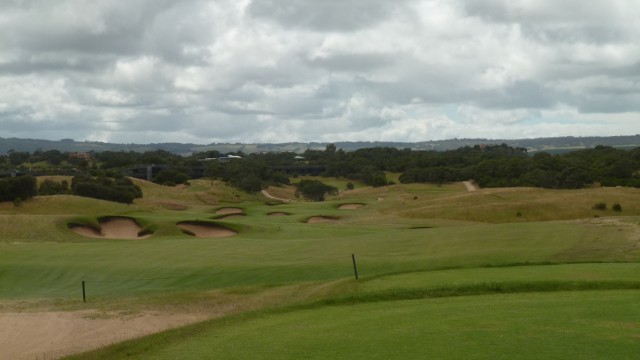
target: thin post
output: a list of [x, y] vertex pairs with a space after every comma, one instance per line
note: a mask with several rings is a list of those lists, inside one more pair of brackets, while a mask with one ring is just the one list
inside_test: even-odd
[[352, 254], [352, 258], [353, 266], [354, 270], [355, 278], [357, 281], [359, 277], [358, 274], [357, 266], [355, 256], [356, 255]]
[[82, 284], [82, 290], [83, 302], [86, 303], [86, 295], [85, 282], [83, 279]]

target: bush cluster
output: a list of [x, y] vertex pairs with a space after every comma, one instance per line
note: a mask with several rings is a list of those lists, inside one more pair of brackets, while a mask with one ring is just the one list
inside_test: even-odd
[[0, 179], [0, 201], [13, 201], [18, 198], [22, 200], [27, 200], [37, 195], [37, 181], [32, 175], [26, 175], [24, 176], [4, 178]]
[[51, 179], [45, 179], [40, 185], [38, 189], [38, 195], [48, 195], [69, 194], [69, 185], [68, 181], [64, 180], [60, 182], [55, 181]]
[[324, 201], [326, 194], [333, 195], [338, 193], [338, 189], [336, 187], [328, 185], [318, 180], [314, 180], [302, 179], [297, 185], [296, 196], [301, 196], [308, 200], [319, 201]]
[[134, 199], [142, 197], [142, 190], [128, 178], [120, 176], [116, 178], [102, 177], [94, 177], [86, 175], [79, 175], [72, 178], [72, 192], [76, 195], [117, 202], [129, 204], [133, 203]]

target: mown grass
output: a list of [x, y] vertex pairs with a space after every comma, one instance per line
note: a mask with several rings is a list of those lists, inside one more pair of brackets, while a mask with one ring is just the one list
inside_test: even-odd
[[271, 359], [295, 359], [304, 358], [327, 359], [422, 359], [426, 358], [449, 359], [546, 359], [587, 358], [632, 359], [640, 349], [637, 339], [640, 325], [640, 312], [637, 307], [639, 291], [614, 290], [605, 292], [597, 291], [482, 295], [413, 300], [385, 301], [347, 305], [318, 307], [281, 312], [264, 312], [222, 319], [183, 328], [128, 342], [70, 358], [95, 359], [170, 359], [175, 358], [188, 359], [211, 358], [240, 359], [252, 358]]
[[237, 219], [238, 223], [226, 223], [231, 227], [240, 225], [240, 235], [222, 239], [198, 239], [182, 234], [174, 224], [175, 218], [164, 219], [154, 218], [154, 222], [166, 224], [174, 233], [162, 235], [160, 228], [151, 239], [137, 240], [84, 239], [79, 243], [36, 243], [0, 244], [0, 280], [7, 285], [0, 289], [0, 298], [54, 297], [77, 298], [79, 282], [85, 280], [92, 296], [120, 296], [145, 293], [149, 294], [174, 291], [187, 291], [261, 284], [285, 284], [303, 281], [331, 280], [350, 277], [352, 273], [351, 254], [356, 254], [361, 276], [376, 276], [393, 273], [456, 267], [496, 266], [519, 262], [552, 262], [557, 255], [597, 238], [603, 249], [629, 249], [617, 258], [608, 259], [603, 253], [600, 261], [622, 261], [638, 252], [633, 240], [613, 234], [605, 228], [590, 229], [581, 224], [543, 223], [462, 226], [412, 230], [392, 227], [383, 232], [380, 226], [343, 224], [306, 224], [284, 217], [276, 219], [264, 215], [269, 224], [257, 222], [248, 226], [249, 219]]

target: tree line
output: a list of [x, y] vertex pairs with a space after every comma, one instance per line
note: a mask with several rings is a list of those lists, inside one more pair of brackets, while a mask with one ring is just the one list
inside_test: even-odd
[[133, 203], [134, 199], [142, 197], [142, 191], [140, 187], [134, 184], [132, 180], [121, 175], [113, 178], [105, 176], [94, 177], [87, 174], [82, 174], [73, 177], [70, 185], [67, 180], [57, 181], [50, 179], [46, 179], [41, 182], [39, 186], [36, 178], [31, 175], [27, 175], [12, 177], [0, 178], [0, 202], [13, 201], [17, 206], [23, 201], [38, 195], [57, 195], [68, 194], [81, 196], [129, 204]]
[[[205, 167], [203, 175], [208, 178], [221, 180], [253, 194], [270, 185], [289, 184], [291, 176], [296, 177], [295, 167], [319, 166], [324, 169], [322, 176], [345, 178], [372, 186], [383, 186], [391, 183], [386, 176], [387, 172], [400, 173], [399, 182], [404, 183], [446, 183], [473, 179], [482, 187], [530, 186], [559, 189], [574, 189], [594, 185], [640, 187], [640, 148], [626, 150], [601, 145], [591, 148], [560, 154], [537, 152], [531, 156], [526, 149], [505, 145], [468, 146], [446, 151], [401, 149], [389, 147], [377, 147], [346, 151], [330, 144], [323, 150], [306, 150], [302, 155], [290, 152], [245, 154], [233, 153], [239, 157], [227, 162], [202, 160], [223, 157], [217, 150], [182, 156], [162, 150], [149, 151], [142, 153], [130, 151], [109, 151], [91, 154], [92, 160], [72, 160], [67, 153], [52, 151], [28, 153], [12, 152], [0, 157], [0, 168], [35, 160], [53, 165], [75, 162], [78, 177], [65, 187], [49, 183], [39, 190], [44, 194], [54, 193], [64, 187], [68, 192], [129, 203], [142, 194], [121, 175], [124, 168], [138, 164], [170, 164], [152, 179], [159, 184], [171, 185], [187, 182], [193, 177], [193, 167]], [[24, 190], [31, 181], [2, 179], [0, 183], [0, 199], [12, 201], [17, 197], [25, 199], [37, 193]], [[287, 175], [275, 169], [289, 166], [295, 172]], [[119, 189], [117, 194], [105, 189]], [[317, 184], [303, 184], [311, 188]]]

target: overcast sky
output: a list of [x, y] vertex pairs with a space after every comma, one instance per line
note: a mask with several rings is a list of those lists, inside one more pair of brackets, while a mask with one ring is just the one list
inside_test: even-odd
[[560, 136], [623, 135], [640, 133], [640, 0], [308, 0], [101, 0], [0, 0], [0, 136], [57, 140], [64, 138], [122, 143], [181, 142], [203, 143], [222, 142], [361, 141], [417, 141], [456, 138], [522, 138]]

